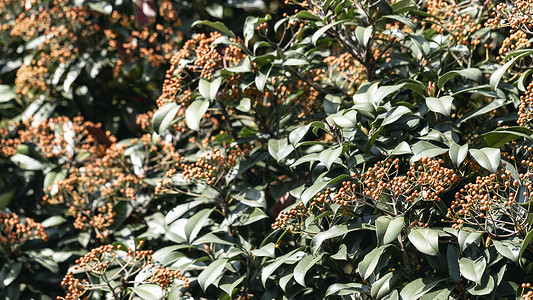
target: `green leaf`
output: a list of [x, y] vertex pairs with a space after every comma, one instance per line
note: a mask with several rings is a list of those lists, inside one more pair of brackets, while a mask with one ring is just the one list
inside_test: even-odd
[[258, 17], [248, 16], [245, 21], [243, 29], [243, 33], [244, 41], [245, 46], [248, 46], [249, 42], [253, 37], [255, 35], [255, 31], [258, 24], [259, 19]]
[[319, 192], [326, 187], [329, 183], [328, 181], [316, 181], [308, 188], [301, 194], [300, 198], [302, 202], [306, 205], [307, 205], [308, 201], [312, 198]]
[[520, 247], [519, 257], [520, 261], [520, 264], [523, 268], [522, 261], [522, 257], [527, 248], [533, 239], [533, 229], [529, 231], [523, 241]]
[[371, 289], [371, 297], [374, 299], [381, 299], [389, 293], [393, 288], [399, 276], [396, 273], [390, 272], [388, 273], [387, 273], [382, 277], [373, 283]]
[[12, 86], [5, 85], [1, 85], [0, 83], [0, 103], [2, 102], [6, 102], [16, 98], [16, 94], [13, 88], [10, 87]]
[[342, 153], [343, 149], [343, 147], [336, 147], [338, 148], [334, 149], [329, 148], [322, 151], [319, 156], [320, 161], [326, 166], [328, 170], [329, 170], [334, 161], [338, 158], [339, 158]]
[[482, 81], [483, 77], [482, 73], [479, 69], [475, 68], [466, 68], [468, 69], [458, 70], [454, 70], [446, 73], [439, 77], [438, 81], [437, 82], [438, 89], [442, 89], [445, 83], [454, 77], [458, 75], [460, 75], [467, 78], [478, 82]]
[[213, 28], [223, 33], [224, 33], [233, 38], [236, 38], [235, 34], [227, 28], [227, 27], [224, 23], [217, 21], [218, 22], [213, 22], [205, 20], [200, 20], [202, 21], [196, 21], [190, 26], [193, 27], [194, 27], [198, 25], [205, 25]]
[[310, 269], [318, 262], [320, 261], [323, 255], [323, 253], [320, 254], [316, 256], [312, 255], [309, 255], [305, 257], [299, 262], [298, 263], [294, 269], [294, 278], [296, 282], [305, 287], [305, 276]]
[[155, 284], [143, 284], [133, 288], [132, 289], [136, 295], [146, 300], [163, 299], [164, 298], [165, 292], [159, 285]]
[[470, 149], [469, 152], [478, 163], [482, 167], [494, 173], [497, 172], [498, 167], [500, 163], [501, 154], [500, 153], [500, 149], [494, 148], [483, 148], [481, 149]]
[[214, 100], [221, 85], [222, 81], [222, 77], [220, 76], [216, 76], [210, 81], [204, 78], [201, 78], [199, 82], [199, 91], [202, 96], [209, 100]]
[[386, 15], [382, 17], [395, 20], [400, 22], [408, 26], [411, 30], [416, 31], [416, 24], [410, 19], [406, 17], [398, 15]]
[[364, 280], [365, 280], [371, 276], [374, 272], [380, 260], [381, 256], [388, 246], [381, 246], [381, 247], [374, 249], [364, 257], [364, 259], [359, 263], [358, 268], [358, 272], [363, 279]]
[[5, 263], [1, 270], [0, 271], [0, 280], [2, 283], [3, 287], [6, 287], [10, 285], [17, 278], [20, 273], [22, 267], [22, 263], [20, 262], [14, 262], [10, 263]]
[[458, 283], [460, 279], [459, 262], [460, 253], [458, 249], [450, 244], [448, 244], [447, 249], [447, 255], [448, 269], [450, 277], [453, 281]]
[[281, 138], [283, 139], [270, 139], [268, 142], [268, 148], [269, 152], [274, 159], [278, 162], [279, 162], [290, 154], [294, 151], [294, 146], [288, 143], [286, 138]]
[[318, 233], [313, 239], [311, 243], [312, 247], [312, 253], [317, 253], [321, 246], [324, 241], [333, 238], [341, 236], [353, 231], [364, 230], [371, 230], [374, 228], [370, 225], [366, 224], [357, 224], [355, 225], [335, 225], [323, 232]]
[[321, 155], [318, 153], [311, 153], [301, 157], [297, 160], [291, 165], [291, 168], [294, 168], [299, 165], [303, 163], [310, 162], [320, 161], [319, 155]]
[[468, 113], [455, 122], [456, 125], [460, 125], [470, 119], [479, 116], [481, 116], [507, 104], [506, 100], [501, 99], [497, 99], [486, 105], [482, 106], [479, 108], [475, 110]]
[[254, 250], [251, 251], [252, 254], [259, 257], [268, 257], [275, 258], [275, 253], [276, 245], [273, 243], [269, 243], [265, 245], [258, 249]]
[[466, 157], [468, 153], [468, 144], [467, 144], [460, 146], [456, 143], [452, 143], [449, 150], [449, 155], [452, 162], [457, 166], [458, 166], [463, 162]]
[[368, 286], [357, 283], [351, 282], [353, 283], [342, 284], [344, 283], [337, 283], [330, 285], [326, 291], [325, 297], [329, 297], [329, 296], [341, 293], [343, 291], [349, 291], [348, 295], [349, 294], [353, 294], [352, 295], [358, 292], [364, 293], [368, 293]]
[[228, 67], [224, 69], [226, 70], [235, 73], [246, 73], [252, 71], [250, 60], [250, 58], [248, 56], [241, 60], [241, 62], [237, 65], [232, 67]]
[[444, 278], [438, 278], [434, 277], [432, 278], [420, 278], [413, 281], [408, 284], [401, 290], [400, 294], [402, 299], [414, 299], [412, 300], [418, 299], [432, 289], [439, 283], [445, 280]]
[[298, 66], [310, 64], [308, 63], [310, 62], [304, 59], [290, 58], [285, 61], [284, 61], [282, 65], [285, 66]]
[[457, 236], [459, 247], [460, 245], [460, 251], [463, 252], [469, 246], [473, 244], [475, 244], [479, 245], [480, 239], [482, 235], [481, 233], [477, 232], [471, 232], [464, 230], [458, 230]]
[[394, 123], [404, 115], [410, 113], [411, 113], [411, 109], [408, 108], [404, 106], [397, 106], [389, 111], [385, 116], [382, 126], [383, 126]]
[[438, 243], [439, 235], [438, 231], [432, 229], [424, 228], [418, 228], [416, 229], [411, 229], [408, 234], [409, 241], [415, 246], [416, 249], [425, 254], [433, 256], [441, 255], [439, 253]]
[[479, 137], [483, 138], [488, 147], [497, 148], [506, 144], [511, 141], [515, 140], [522, 137], [530, 140], [533, 133], [532, 131], [526, 128], [522, 127], [509, 127], [505, 128], [499, 128], [490, 132], [484, 134]]
[[264, 66], [259, 69], [257, 74], [255, 78], [255, 84], [257, 88], [262, 93], [264, 89], [267, 81], [274, 65], [270, 64]]
[[310, 125], [308, 124], [299, 127], [290, 132], [289, 137], [289, 142], [295, 147], [297, 147], [298, 143], [304, 138], [308, 131], [310, 127]]
[[207, 221], [214, 208], [208, 209], [206, 208], [194, 214], [187, 222], [184, 229], [185, 235], [189, 244], [191, 244], [194, 240]]
[[263, 269], [261, 275], [262, 283], [266, 288], [266, 280], [267, 282], [269, 276], [275, 271], [289, 258], [300, 250], [301, 249], [297, 248], [286, 254], [275, 259], [272, 263], [265, 267]]
[[495, 282], [494, 277], [488, 274], [485, 274], [482, 279], [480, 284], [476, 284], [467, 288], [468, 293], [472, 295], [488, 295], [494, 290], [495, 286]]
[[157, 110], [154, 114], [152, 118], [152, 125], [156, 133], [160, 134], [168, 128], [169, 128], [174, 121], [174, 119], [180, 108], [175, 102], [169, 102]]
[[404, 224], [404, 216], [398, 216], [392, 219], [387, 216], [381, 216], [376, 219], [375, 223], [378, 245], [385, 245], [390, 243], [397, 239], [403, 228]]
[[186, 121], [187, 126], [191, 129], [197, 131], [200, 129], [199, 127], [201, 119], [209, 107], [209, 101], [205, 100], [197, 100], [190, 104], [185, 113]]
[[484, 257], [480, 257], [474, 261], [466, 257], [462, 257], [459, 261], [460, 272], [462, 276], [469, 280], [478, 283], [476, 284], [481, 284], [482, 277], [487, 265], [486, 261]]
[[500, 81], [504, 74], [515, 62], [517, 60], [532, 53], [532, 51], [524, 51], [516, 56], [512, 59], [499, 68], [491, 75], [490, 80], [490, 87], [495, 91]]
[[230, 297], [233, 296], [234, 291], [239, 284], [244, 280], [246, 276], [242, 275], [243, 276], [226, 276], [222, 277], [219, 283], [219, 287], [229, 295]]
[[311, 40], [312, 40], [313, 45], [316, 46], [318, 39], [327, 31], [333, 27], [339, 24], [346, 22], [346, 20], [340, 20], [326, 25], [317, 30], [313, 35]]
[[390, 155], [399, 155], [408, 154], [412, 154], [412, 152], [411, 148], [407, 142], [403, 141], [394, 148], [389, 154]]
[[453, 98], [449, 96], [445, 96], [440, 98], [436, 98], [430, 97], [426, 98], [426, 105], [428, 106], [429, 110], [438, 113], [442, 114], [449, 117], [451, 112], [453, 100]]
[[492, 240], [493, 243], [497, 251], [503, 256], [511, 260], [517, 264], [520, 256], [520, 243], [517, 242], [512, 240], [506, 240], [500, 241], [496, 240]]
[[296, 17], [300, 19], [307, 20], [322, 21], [322, 18], [305, 10], [302, 10], [296, 14]]
[[228, 259], [218, 259], [214, 261], [205, 269], [198, 275], [198, 282], [204, 293], [207, 288], [210, 285], [220, 276], [221, 276], [223, 272], [228, 261]]
[[41, 170], [45, 169], [48, 165], [45, 161], [39, 160], [35, 158], [19, 153], [16, 154], [10, 157], [10, 160], [18, 167], [25, 170]]
[[373, 26], [364, 27], [360, 26], [358, 26], [355, 31], [357, 41], [364, 47], [366, 47], [369, 40], [372, 34], [373, 30]]
[[410, 160], [411, 162], [415, 162], [422, 158], [426, 157], [431, 158], [442, 154], [448, 151], [448, 149], [442, 148], [435, 145], [429, 142], [425, 141], [420, 141], [418, 142], [412, 146], [412, 150], [414, 154], [411, 158]]

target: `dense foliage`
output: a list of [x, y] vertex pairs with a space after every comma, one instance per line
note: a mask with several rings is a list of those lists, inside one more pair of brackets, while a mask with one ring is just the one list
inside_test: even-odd
[[179, 1], [168, 0], [106, 1], [37, 0], [24, 2], [0, 0], [0, 296], [10, 299], [50, 298], [67, 299], [213, 299], [444, 299], [533, 298], [533, 88], [532, 73], [533, 1], [380, 0], [308, 0], [299, 2], [255, 1]]

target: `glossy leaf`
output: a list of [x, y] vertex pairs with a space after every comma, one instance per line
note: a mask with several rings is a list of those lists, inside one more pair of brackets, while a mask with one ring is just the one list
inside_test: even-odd
[[200, 129], [199, 127], [201, 119], [209, 107], [209, 101], [205, 100], [197, 100], [192, 103], [189, 106], [186, 110], [185, 114], [186, 120], [185, 118], [186, 122], [187, 125], [190, 129], [198, 131]]
[[168, 128], [169, 128], [174, 121], [175, 117], [178, 112], [180, 108], [176, 103], [172, 101], [164, 105], [155, 112], [152, 118], [152, 125], [156, 133], [160, 134]]
[[222, 275], [222, 271], [223, 272], [228, 261], [228, 259], [218, 259], [210, 263], [208, 267], [203, 270], [198, 276], [198, 282], [202, 289], [203, 290], [205, 291], [209, 285], [211, 285], [218, 277]]
[[404, 224], [404, 217], [402, 216], [395, 217], [394, 219], [391, 219], [387, 216], [381, 216], [375, 220], [377, 239], [379, 245], [385, 245], [395, 241], [400, 234], [403, 228]]
[[434, 277], [430, 278], [426, 277], [427, 278], [420, 278], [413, 281], [409, 283], [401, 290], [400, 294], [403, 299], [414, 299], [412, 300], [418, 299], [425, 294], [432, 290], [436, 285], [445, 280], [444, 278], [440, 278]]
[[315, 256], [313, 255], [309, 255], [305, 257], [299, 262], [298, 263], [294, 269], [294, 278], [296, 282], [305, 287], [305, 276], [310, 269], [315, 265], [322, 259], [323, 253], [322, 253]]
[[184, 229], [185, 235], [189, 244], [192, 243], [209, 218], [210, 214], [213, 212], [214, 208], [210, 209], [206, 208], [194, 214], [187, 222]]
[[414, 245], [417, 250], [425, 254], [435, 256], [441, 255], [439, 253], [438, 241], [439, 239], [439, 234], [436, 230], [424, 228], [418, 229], [411, 229], [408, 234], [409, 241]]
[[483, 148], [481, 149], [470, 149], [469, 152], [479, 164], [482, 167], [494, 173], [498, 170], [498, 167], [500, 163], [500, 150], [496, 148]]

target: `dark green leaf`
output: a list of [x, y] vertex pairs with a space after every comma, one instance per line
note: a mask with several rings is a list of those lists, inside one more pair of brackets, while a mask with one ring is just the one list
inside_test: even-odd
[[211, 285], [218, 277], [222, 275], [223, 272], [228, 261], [228, 259], [218, 259], [214, 261], [205, 269], [198, 275], [198, 283], [204, 292], [210, 284]]
[[437, 256], [440, 255], [438, 246], [439, 232], [433, 229], [423, 228], [416, 229], [411, 229], [408, 234], [409, 241], [415, 246], [416, 249], [425, 254], [433, 256]]
[[409, 283], [401, 290], [400, 294], [403, 299], [414, 299], [412, 300], [418, 299], [432, 289], [439, 283], [445, 280], [444, 278], [438, 278], [434, 277], [432, 278], [420, 278], [413, 281]]
[[404, 224], [404, 216], [399, 216], [391, 219], [387, 216], [380, 216], [375, 222], [378, 245], [385, 245], [390, 243], [397, 239], [403, 228]]
[[206, 208], [194, 214], [187, 222], [184, 229], [185, 235], [190, 245], [194, 240], [207, 221], [214, 208], [210, 209]]
[[469, 152], [479, 164], [482, 167], [494, 173], [497, 172], [498, 167], [500, 163], [500, 149], [494, 148], [483, 148], [481, 149], [470, 149]]
[[305, 287], [305, 276], [310, 269], [318, 262], [320, 261], [323, 255], [322, 253], [320, 254], [315, 256], [313, 255], [309, 255], [305, 257], [299, 262], [298, 263], [294, 269], [294, 278], [296, 282]]
[[180, 108], [176, 103], [172, 101], [164, 105], [155, 112], [152, 118], [152, 125], [156, 133], [160, 134], [168, 128], [174, 121], [176, 115]]
[[185, 114], [186, 122], [187, 125], [190, 129], [198, 131], [200, 129], [199, 127], [201, 119], [209, 107], [209, 101], [205, 100], [197, 100], [192, 103], [189, 106], [186, 110]]

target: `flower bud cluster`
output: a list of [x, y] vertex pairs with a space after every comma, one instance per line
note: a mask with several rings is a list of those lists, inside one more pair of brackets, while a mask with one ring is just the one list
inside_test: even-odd
[[526, 210], [519, 204], [528, 202], [533, 196], [533, 185], [531, 181], [532, 173], [520, 174], [519, 178], [513, 179], [511, 171], [502, 168], [497, 174], [492, 174], [485, 176], [478, 176], [474, 182], [466, 184], [460, 191], [456, 193], [455, 198], [447, 212], [447, 218], [452, 219], [452, 227], [459, 229], [466, 225], [472, 225], [479, 226], [484, 230], [494, 236], [506, 236], [513, 235], [522, 230], [524, 225], [524, 220], [520, 217]]
[[[439, 159], [430, 159], [426, 157], [410, 165], [406, 175], [399, 175], [400, 159], [389, 159], [377, 163], [366, 172], [352, 181], [344, 181], [338, 189], [327, 188], [323, 192], [319, 192], [309, 203], [307, 207], [301, 202], [289, 210], [280, 213], [272, 225], [274, 229], [284, 228], [290, 230], [300, 230], [308, 216], [319, 214], [331, 208], [331, 204], [339, 204], [343, 207], [342, 212], [351, 215], [358, 212], [364, 206], [376, 207], [376, 205], [385, 205], [400, 208], [406, 205], [398, 205], [399, 202], [434, 201], [441, 201], [440, 195], [455, 184], [459, 179], [453, 170], [442, 166], [443, 161]], [[426, 226], [426, 224], [417, 221], [411, 226]]]
[[[125, 288], [134, 284], [153, 283], [159, 285], [162, 289], [167, 290], [174, 284], [180, 284], [186, 288], [189, 286], [189, 281], [180, 271], [154, 264], [152, 256], [154, 250], [141, 250], [127, 249], [127, 251], [121, 250], [121, 246], [104, 245], [93, 249], [88, 253], [75, 261], [75, 264], [62, 280], [61, 284], [67, 291], [66, 297], [57, 297], [58, 300], [71, 300], [90, 297], [92, 291], [102, 286], [121, 285]], [[142, 271], [147, 272], [149, 275], [141, 282], [135, 280], [136, 275]], [[107, 272], [116, 266], [120, 267], [119, 271], [112, 273]], [[100, 283], [96, 282], [97, 278], [104, 282]], [[142, 241], [138, 245], [140, 246], [144, 245]], [[87, 278], [79, 278], [83, 276]]]
[[0, 210], [0, 246], [5, 249], [11, 251], [15, 250], [23, 243], [28, 240], [41, 239], [47, 242], [48, 235], [45, 231], [43, 225], [27, 217], [23, 220], [15, 213], [4, 213]]

